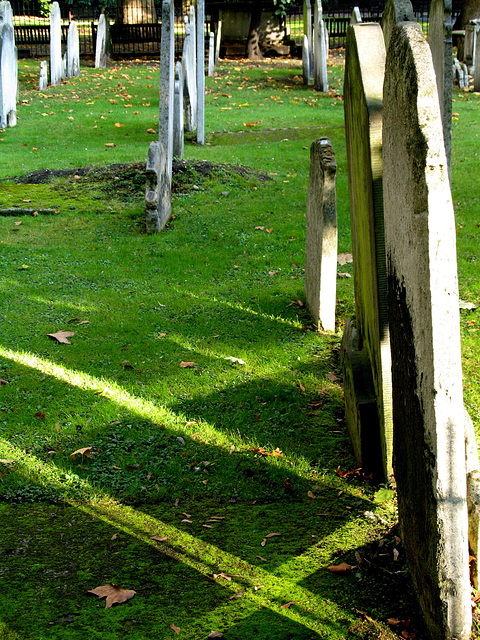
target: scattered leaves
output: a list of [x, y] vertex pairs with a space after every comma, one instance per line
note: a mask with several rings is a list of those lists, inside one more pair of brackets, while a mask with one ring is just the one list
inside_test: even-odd
[[101, 586], [87, 591], [101, 598], [106, 597], [106, 609], [110, 608], [114, 604], [121, 604], [131, 599], [136, 593], [136, 591], [132, 590], [123, 589], [117, 585], [111, 583]]

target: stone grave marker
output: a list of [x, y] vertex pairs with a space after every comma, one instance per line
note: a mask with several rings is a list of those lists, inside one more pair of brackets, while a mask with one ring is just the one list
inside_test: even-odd
[[150, 143], [147, 159], [146, 168], [146, 187], [145, 198], [146, 228], [149, 233], [159, 232], [165, 225], [171, 215], [171, 181], [168, 176], [166, 155], [162, 145], [160, 142], [155, 141]]
[[106, 68], [110, 50], [109, 43], [109, 21], [103, 12], [99, 18], [98, 22], [95, 53], [95, 68]]
[[324, 92], [328, 92], [327, 65], [327, 43], [325, 34], [326, 30], [322, 14], [322, 4], [321, 0], [315, 0], [314, 13], [314, 85], [317, 90]]
[[16, 125], [16, 105], [18, 78], [17, 65], [17, 56], [14, 35], [14, 29], [9, 20], [5, 22], [0, 22], [0, 128], [12, 127]]
[[451, 168], [452, 108], [453, 74], [452, 62], [453, 58], [452, 33], [452, 0], [432, 0], [430, 5], [428, 39], [428, 43], [431, 50], [437, 85], [442, 119], [445, 148], [450, 176]]
[[185, 37], [183, 45], [182, 63], [184, 87], [185, 128], [188, 132], [192, 132], [196, 127], [197, 104], [196, 69], [196, 59], [193, 39], [190, 22], [187, 16], [185, 16]]
[[215, 62], [214, 58], [215, 54], [214, 41], [214, 33], [210, 31], [209, 36], [209, 43], [208, 66], [208, 76], [211, 77], [214, 75], [214, 70]]
[[415, 19], [411, 0], [387, 0], [383, 14], [381, 24], [385, 41], [385, 48], [388, 49], [390, 36], [391, 31], [396, 24], [409, 21], [415, 21]]
[[62, 62], [61, 39], [61, 16], [58, 2], [54, 1], [52, 4], [50, 16], [50, 81], [52, 86], [60, 84], [62, 77]]
[[67, 52], [65, 51], [62, 57], [62, 70], [61, 79], [64, 80], [67, 78]]
[[80, 76], [80, 63], [78, 30], [76, 22], [72, 20], [69, 27], [67, 38], [67, 77], [76, 77]]
[[304, 33], [303, 40], [302, 59], [303, 79], [303, 83], [308, 86], [311, 76], [311, 59], [308, 36]]
[[466, 65], [469, 73], [473, 73], [475, 65], [476, 45], [480, 30], [480, 20], [475, 19], [469, 21], [465, 28], [464, 54], [463, 61]]
[[392, 473], [392, 400], [390, 347], [387, 302], [383, 206], [382, 163], [382, 122], [383, 84], [385, 65], [385, 46], [381, 26], [375, 23], [358, 23], [348, 28], [347, 35], [344, 95], [353, 261], [356, 317], [356, 328], [349, 324], [346, 328], [342, 342], [342, 359], [344, 374], [344, 390], [346, 409], [346, 422], [359, 465], [373, 473], [378, 480], [389, 480]]
[[48, 68], [46, 59], [40, 62], [39, 87], [39, 90], [42, 91], [46, 89], [47, 89], [48, 80], [47, 75], [47, 68]]
[[205, 141], [204, 127], [205, 107], [205, 17], [205, 0], [197, 0], [196, 32], [197, 75], [196, 73], [197, 84], [197, 144], [203, 145]]
[[183, 105], [183, 87], [182, 66], [180, 62], [177, 62], [175, 66], [174, 104], [174, 112], [173, 147], [173, 155], [177, 158], [183, 158], [184, 152], [184, 128]]
[[474, 74], [474, 92], [480, 92], [480, 34], [476, 41], [475, 61]]
[[[303, 56], [304, 74], [304, 84], [310, 84], [313, 80], [313, 71], [314, 67], [313, 52], [312, 25], [312, 19], [311, 0], [304, 0], [303, 9], [304, 42]], [[307, 47], [305, 47], [305, 36], [307, 40]]]
[[169, 191], [171, 187], [173, 144], [173, 120], [174, 98], [174, 84], [175, 80], [174, 73], [174, 5], [173, 0], [163, 0], [162, 9], [161, 44], [160, 67], [159, 108], [159, 141], [162, 145], [165, 152], [166, 158], [167, 175], [169, 183]]
[[222, 19], [217, 22], [216, 28], [215, 51], [215, 65], [219, 64], [222, 33]]
[[353, 9], [350, 21], [350, 26], [352, 26], [355, 24], [361, 23], [362, 19], [359, 7], [356, 5]]
[[335, 178], [337, 166], [333, 148], [329, 138], [321, 138], [312, 143], [310, 153], [310, 171], [307, 206], [305, 264], [305, 289], [307, 304], [317, 330], [335, 331], [336, 280], [337, 276], [337, 223]]
[[469, 570], [465, 429], [463, 402], [454, 216], [434, 70], [430, 50], [419, 24], [408, 23], [392, 28], [387, 54], [383, 102], [383, 182], [389, 313], [392, 364], [394, 439], [394, 469], [398, 493], [398, 505], [402, 537], [414, 585], [432, 638], [470, 639], [472, 618]]

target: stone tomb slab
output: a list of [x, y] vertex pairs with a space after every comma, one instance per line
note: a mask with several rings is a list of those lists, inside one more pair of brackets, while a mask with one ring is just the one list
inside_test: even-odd
[[[360, 23], [349, 27], [347, 35], [345, 83], [344, 87], [345, 117], [354, 275], [356, 318], [356, 331], [346, 331], [342, 344], [344, 379], [353, 381], [344, 391], [347, 410], [347, 425], [359, 464], [373, 473], [377, 479], [387, 480], [392, 474], [392, 427], [391, 364], [387, 305], [385, 249], [383, 211], [382, 154], [382, 119], [383, 83], [385, 64], [385, 48], [381, 25], [370, 23]], [[363, 370], [368, 367], [372, 384], [369, 392]], [[366, 407], [367, 398], [376, 405], [376, 411]], [[361, 381], [361, 389], [355, 390], [356, 381]], [[376, 416], [376, 423], [372, 423], [372, 416]]]
[[463, 398], [459, 322], [459, 309], [454, 216], [431, 51], [418, 24], [408, 23], [393, 28], [387, 53], [384, 92], [383, 127], [383, 168], [384, 210], [392, 368], [394, 436], [394, 469], [398, 492], [398, 507], [403, 540], [413, 582], [432, 638], [467, 640], [470, 636], [472, 619], [470, 593]]
[[305, 289], [307, 304], [317, 329], [335, 331], [336, 278], [337, 274], [337, 223], [335, 179], [337, 166], [334, 152], [331, 142], [328, 138], [321, 138], [312, 143], [310, 153], [310, 172], [307, 207], [305, 265]]

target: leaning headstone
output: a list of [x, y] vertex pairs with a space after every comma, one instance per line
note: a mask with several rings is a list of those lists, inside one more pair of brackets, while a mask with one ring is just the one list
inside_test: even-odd
[[75, 21], [71, 21], [68, 31], [67, 40], [67, 77], [76, 77], [80, 76], [79, 40], [78, 29]]
[[17, 79], [17, 58], [14, 35], [14, 29], [10, 22], [0, 22], [0, 128], [12, 127], [16, 125], [16, 117]]
[[161, 143], [157, 142], [151, 142], [149, 148], [146, 166], [146, 187], [145, 198], [146, 228], [149, 233], [159, 232], [165, 225], [171, 215], [171, 182], [167, 174], [167, 164], [165, 152]]
[[480, 33], [476, 41], [475, 61], [474, 74], [474, 92], [480, 92]]
[[451, 168], [452, 120], [452, 90], [453, 84], [452, 61], [453, 57], [452, 34], [452, 0], [432, 0], [430, 6], [428, 40], [432, 55], [436, 78], [442, 118], [445, 148], [450, 174]]
[[184, 152], [184, 128], [183, 105], [183, 87], [182, 66], [180, 62], [177, 62], [175, 66], [174, 104], [173, 135], [173, 155], [177, 158], [183, 158]]
[[169, 181], [169, 189], [171, 186], [173, 146], [173, 120], [174, 98], [174, 9], [173, 0], [163, 0], [162, 9], [161, 44], [160, 67], [159, 108], [159, 141], [162, 145], [165, 151], [166, 157], [167, 176]]
[[47, 62], [48, 61], [44, 60], [40, 62], [39, 88], [39, 90], [42, 91], [46, 89], [48, 81], [47, 76]]
[[222, 19], [217, 22], [216, 36], [215, 45], [215, 64], [219, 64], [222, 33]]
[[[313, 50], [312, 27], [312, 19], [311, 0], [304, 0], [303, 9], [303, 19], [304, 35], [307, 39], [308, 55], [305, 59], [304, 66], [306, 67], [308, 63], [308, 80], [307, 75], [304, 71], [304, 83], [309, 84], [312, 82], [314, 69]], [[304, 46], [304, 56], [305, 54], [305, 44]]]
[[193, 38], [190, 23], [187, 16], [185, 16], [185, 31], [186, 33], [183, 45], [182, 65], [184, 88], [185, 128], [188, 132], [192, 132], [196, 127], [197, 103], [196, 71], [195, 52], [193, 46]]
[[109, 51], [109, 23], [104, 13], [102, 13], [99, 18], [97, 29], [96, 45], [95, 52], [95, 68], [106, 68]]
[[315, 323], [316, 329], [335, 331], [336, 280], [337, 276], [337, 223], [335, 178], [337, 165], [331, 141], [327, 138], [321, 138], [312, 143], [310, 153], [310, 171], [307, 206], [305, 264], [305, 289], [307, 304]]
[[360, 465], [382, 481], [389, 480], [392, 474], [392, 389], [390, 347], [387, 302], [382, 179], [382, 120], [383, 84], [385, 65], [385, 46], [381, 26], [375, 23], [359, 23], [348, 28], [347, 35], [344, 95], [353, 261], [356, 317], [356, 328], [349, 326], [345, 332], [342, 343], [346, 421], [356, 457]]
[[327, 43], [325, 35], [325, 26], [322, 15], [322, 5], [321, 0], [315, 0], [314, 15], [314, 85], [317, 90], [324, 92], [328, 92], [327, 67]]
[[214, 75], [214, 68], [215, 62], [214, 57], [215, 55], [214, 50], [215, 52], [214, 43], [214, 33], [210, 31], [209, 38], [209, 42], [208, 65], [208, 76], [211, 77]]
[[52, 4], [50, 18], [50, 81], [52, 86], [58, 85], [61, 81], [62, 77], [62, 63], [61, 40], [61, 16], [58, 2], [54, 1]]
[[410, 23], [392, 28], [387, 55], [384, 89], [383, 127], [383, 182], [389, 313], [392, 362], [394, 436], [394, 465], [402, 539], [419, 601], [432, 638], [466, 640], [471, 637], [472, 614], [469, 569], [466, 475], [458, 286], [456, 260], [455, 225], [435, 77], [430, 51], [419, 25]]
[[205, 63], [204, 59], [205, 55], [205, 0], [197, 0], [197, 22], [196, 49], [197, 57], [197, 144], [203, 145], [205, 141], [204, 127], [205, 107]]
[[384, 36], [386, 49], [388, 49], [391, 32], [395, 25], [404, 22], [415, 21], [412, 3], [411, 0], [387, 0], [384, 11], [383, 11], [381, 24]]
[[350, 21], [350, 26], [352, 26], [355, 24], [361, 23], [362, 19], [359, 7], [356, 5], [353, 9]]
[[303, 41], [302, 57], [303, 75], [303, 83], [308, 86], [310, 79], [310, 72], [311, 68], [310, 61], [311, 58], [308, 38], [306, 34], [304, 34]]

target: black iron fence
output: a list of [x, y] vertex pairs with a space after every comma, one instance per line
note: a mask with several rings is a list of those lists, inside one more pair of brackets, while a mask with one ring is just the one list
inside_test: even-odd
[[[112, 55], [120, 56], [160, 55], [161, 0], [103, 0], [101, 5], [99, 0], [77, 0], [76, 5], [64, 0], [59, 2], [62, 21], [62, 39], [65, 43], [70, 20], [76, 20], [79, 36], [80, 52], [81, 56], [91, 56], [95, 54], [96, 29], [102, 8], [109, 18], [112, 43]], [[20, 56], [44, 56], [49, 54], [50, 0], [11, 0], [14, 17], [15, 37]], [[354, 6], [359, 6], [363, 21], [380, 21], [385, 4], [361, 0], [342, 3], [337, 0], [325, 0], [323, 13], [330, 38], [330, 47], [334, 48], [344, 46], [347, 28]], [[287, 41], [300, 47], [303, 43], [303, 2], [293, 2], [288, 8], [284, 18], [287, 34]], [[192, 0], [183, 0], [175, 5], [175, 48], [177, 57], [181, 56], [185, 30], [183, 16], [188, 14]], [[413, 0], [413, 6], [416, 19], [427, 33], [430, 0]], [[206, 2], [206, 33], [214, 29], [215, 18], [218, 14], [218, 0], [211, 8]], [[453, 18], [459, 13], [462, 0], [453, 0]]]

